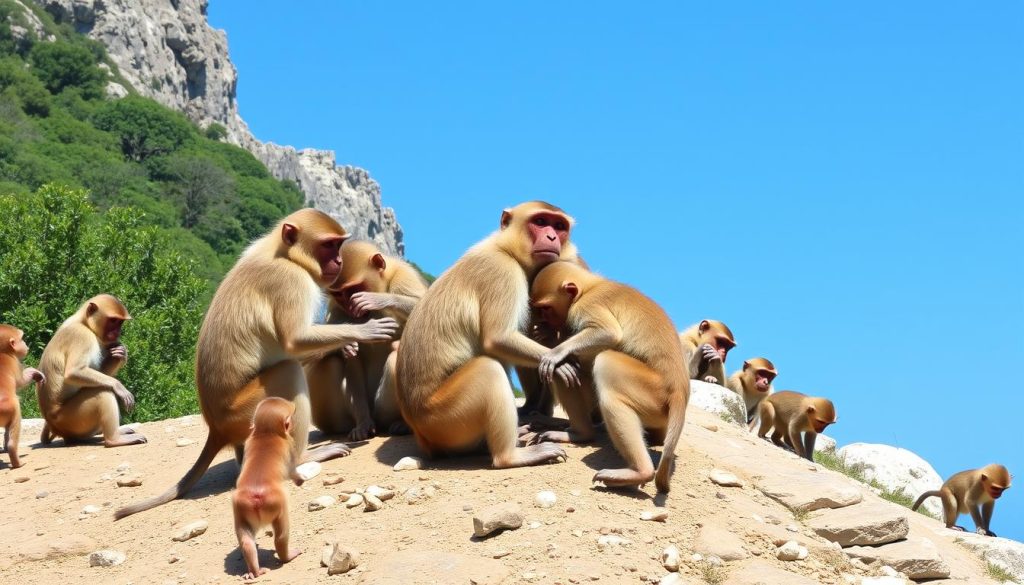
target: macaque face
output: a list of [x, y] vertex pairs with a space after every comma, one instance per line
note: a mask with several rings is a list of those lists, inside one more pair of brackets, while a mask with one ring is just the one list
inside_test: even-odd
[[558, 306], [562, 304], [553, 299], [536, 302], [531, 305], [536, 316], [554, 330], [559, 330], [564, 327], [567, 317], [568, 303], [564, 303], [564, 307]]
[[1001, 483], [996, 483], [993, 479], [983, 475], [982, 480], [987, 494], [994, 500], [1000, 498], [1004, 491], [1010, 487], [1009, 482]]
[[776, 375], [775, 373], [768, 370], [761, 369], [755, 372], [755, 387], [760, 392], [768, 392], [772, 382]]
[[120, 337], [124, 319], [113, 317], [108, 317], [104, 323], [102, 337], [104, 342], [111, 344], [116, 343]]
[[322, 275], [321, 279], [326, 284], [334, 283], [341, 271], [342, 263], [340, 253], [341, 246], [345, 239], [344, 237], [336, 236], [328, 236], [317, 241], [314, 246], [313, 255], [320, 266]]
[[727, 337], [723, 335], [715, 335], [711, 343], [719, 355], [722, 361], [725, 362], [727, 357], [727, 353], [735, 346], [735, 343]]
[[816, 418], [812, 416], [811, 422], [815, 432], [818, 433], [822, 433], [833, 421], [826, 421]]
[[570, 227], [569, 220], [560, 214], [551, 212], [540, 212], [534, 214], [527, 223], [527, 231], [531, 245], [531, 256], [538, 265], [542, 266], [559, 259], [562, 248], [568, 240]]

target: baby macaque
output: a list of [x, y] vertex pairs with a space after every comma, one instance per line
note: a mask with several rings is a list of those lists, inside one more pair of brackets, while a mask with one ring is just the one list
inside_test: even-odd
[[18, 447], [21, 425], [21, 412], [17, 391], [26, 387], [34, 381], [38, 388], [46, 378], [41, 372], [34, 368], [23, 368], [22, 361], [28, 354], [28, 347], [23, 339], [24, 333], [19, 329], [9, 325], [0, 325], [0, 424], [5, 430], [4, 444], [10, 460], [11, 469], [19, 468], [21, 464], [18, 453]]
[[817, 434], [822, 433], [827, 426], [834, 423], [837, 419], [833, 403], [828, 398], [812, 397], [794, 391], [782, 391], [771, 395], [762, 401], [759, 408], [760, 422], [759, 437], [764, 438], [770, 429], [774, 428], [771, 438], [772, 442], [779, 446], [789, 445], [800, 457], [812, 460]]

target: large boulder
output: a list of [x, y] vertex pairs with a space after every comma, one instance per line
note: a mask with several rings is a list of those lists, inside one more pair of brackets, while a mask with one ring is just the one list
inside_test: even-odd
[[[996, 538], [979, 535], [975, 533], [961, 533], [956, 536], [964, 546], [974, 551], [987, 561], [1007, 571], [1019, 582], [1024, 583], [1024, 543], [1019, 542], [1005, 538]], [[998, 510], [993, 518], [998, 521]]]
[[[847, 465], [860, 467], [866, 480], [876, 482], [885, 489], [895, 492], [902, 491], [907, 495], [914, 498], [926, 491], [939, 489], [943, 481], [930, 464], [914, 453], [905, 449], [882, 444], [854, 443], [838, 449], [837, 454]], [[941, 517], [941, 501], [937, 498], [930, 498], [921, 506], [937, 517]]]
[[739, 395], [724, 387], [716, 384], [712, 384], [698, 380], [690, 380], [691, 391], [689, 403], [689, 407], [704, 410], [719, 415], [725, 420], [740, 425], [746, 425], [746, 409], [744, 401]]

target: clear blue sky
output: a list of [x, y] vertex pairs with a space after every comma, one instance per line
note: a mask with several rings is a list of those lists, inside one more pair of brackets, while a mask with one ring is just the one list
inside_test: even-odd
[[726, 367], [732, 372], [748, 357], [767, 356], [781, 370], [775, 387], [828, 396], [836, 402], [841, 421], [828, 432], [843, 444], [860, 441], [894, 444], [920, 453], [944, 476], [995, 461], [1005, 463], [1019, 478], [997, 506], [992, 528], [1001, 535], [1024, 539], [1024, 470], [1022, 410], [1024, 390], [1024, 5], [1016, 1], [975, 4], [922, 2], [799, 3], [795, 2], [613, 4], [586, 2], [450, 3], [296, 2], [214, 0], [209, 7], [212, 25], [228, 30], [231, 55], [239, 70], [239, 108], [257, 137], [280, 143], [337, 150], [339, 163], [363, 166], [382, 184], [384, 204], [394, 207], [405, 232], [407, 256], [437, 274], [497, 225], [501, 207], [538, 197], [562, 206], [579, 220], [573, 236], [591, 266], [608, 277], [632, 284], [662, 303], [680, 328], [707, 316], [727, 321], [739, 339]]

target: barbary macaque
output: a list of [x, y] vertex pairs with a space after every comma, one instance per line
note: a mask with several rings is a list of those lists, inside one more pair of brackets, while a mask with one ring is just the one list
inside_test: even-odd
[[764, 438], [770, 430], [774, 428], [771, 438], [772, 442], [779, 446], [789, 446], [801, 457], [812, 461], [817, 434], [823, 433], [828, 425], [835, 423], [837, 419], [833, 403], [825, 398], [808, 396], [794, 391], [780, 391], [769, 396], [762, 401], [759, 407], [760, 425], [758, 436]]
[[765, 358], [758, 357], [745, 361], [741, 370], [734, 373], [727, 381], [726, 386], [744, 399], [747, 415], [747, 423], [752, 424], [757, 417], [759, 404], [773, 392], [772, 383], [778, 373], [773, 363]]
[[206, 471], [218, 453], [227, 446], [234, 446], [237, 461], [243, 462], [244, 445], [257, 404], [266, 397], [275, 396], [294, 403], [291, 427], [295, 459], [321, 461], [350, 454], [349, 446], [337, 442], [307, 452], [310, 406], [305, 375], [300, 362], [335, 351], [356, 342], [390, 342], [399, 324], [392, 318], [374, 319], [361, 324], [314, 324], [314, 317], [324, 301], [324, 290], [335, 281], [341, 270], [340, 246], [349, 235], [333, 218], [315, 209], [301, 209], [284, 218], [266, 235], [252, 243], [218, 286], [199, 332], [196, 356], [196, 380], [202, 414], [209, 428], [208, 438], [196, 462], [178, 483], [159, 496], [122, 508], [114, 514], [117, 519], [172, 501], [187, 492]]
[[726, 383], [725, 364], [728, 352], [736, 346], [735, 339], [730, 329], [723, 322], [711, 320], [703, 320], [679, 334], [689, 372], [689, 378], [715, 384], [722, 384]]
[[945, 527], [961, 531], [966, 530], [955, 523], [960, 514], [969, 513], [974, 521], [977, 534], [995, 537], [990, 527], [995, 502], [1011, 484], [1012, 477], [1004, 466], [997, 464], [991, 464], [977, 469], [963, 471], [955, 474], [945, 481], [939, 490], [928, 491], [922, 494], [913, 505], [912, 510], [916, 511], [927, 497], [937, 496], [941, 497]]
[[44, 350], [38, 367], [46, 380], [37, 386], [38, 402], [45, 422], [41, 435], [41, 443], [48, 444], [56, 437], [63, 437], [65, 442], [87, 440], [101, 432], [105, 447], [116, 447], [146, 443], [146, 438], [130, 428], [120, 426], [120, 407], [129, 412], [135, 408], [135, 396], [115, 377], [127, 360], [127, 349], [120, 341], [123, 324], [132, 317], [120, 300], [110, 294], [100, 294], [88, 300], [58, 328]]
[[[428, 289], [407, 321], [397, 359], [398, 400], [404, 418], [411, 428], [422, 451], [429, 455], [472, 449], [485, 440], [495, 468], [527, 466], [565, 458], [565, 451], [558, 445], [546, 444], [517, 447], [517, 413], [506, 366], [536, 367], [549, 349], [529, 338], [524, 332], [529, 319], [529, 282], [538, 269], [576, 251], [569, 244], [572, 220], [563, 210], [544, 202], [527, 202], [502, 212], [498, 231], [472, 247]], [[557, 368], [559, 377], [575, 387], [579, 371], [570, 364]]]
[[10, 325], [0, 324], [0, 425], [5, 428], [4, 446], [10, 461], [10, 466], [13, 470], [22, 466], [18, 453], [21, 425], [21, 411], [17, 391], [34, 382], [38, 389], [46, 378], [38, 369], [23, 366], [22, 362], [30, 350], [24, 340], [24, 331]]
[[[610, 487], [643, 485], [653, 479], [659, 492], [668, 493], [677, 444], [682, 432], [690, 389], [689, 377], [683, 363], [683, 350], [672, 321], [660, 306], [634, 288], [600, 277], [571, 262], [556, 262], [542, 269], [533, 281], [531, 303], [553, 329], [566, 328], [572, 335], [544, 355], [539, 366], [540, 377], [553, 386], [570, 419], [570, 432], [549, 431], [540, 435], [541, 440], [580, 442], [593, 439], [589, 393], [567, 388], [554, 379], [555, 368], [574, 356], [582, 360], [584, 370], [590, 370], [599, 408], [613, 443], [628, 464], [628, 468], [600, 470], [593, 479]], [[645, 428], [664, 437], [663, 454], [656, 472], [644, 440]]]

